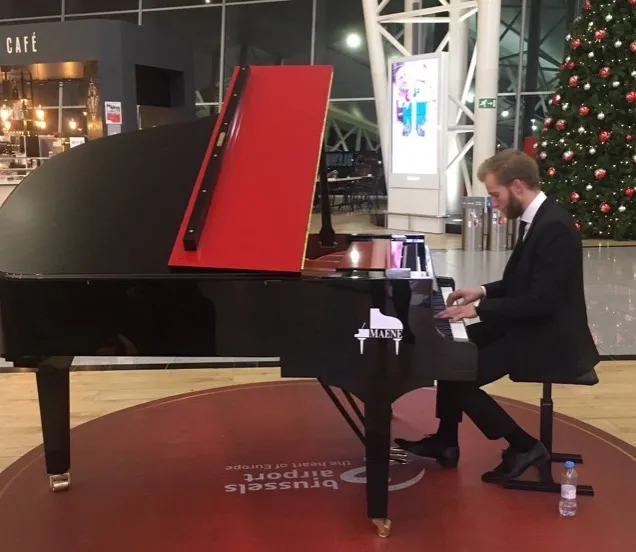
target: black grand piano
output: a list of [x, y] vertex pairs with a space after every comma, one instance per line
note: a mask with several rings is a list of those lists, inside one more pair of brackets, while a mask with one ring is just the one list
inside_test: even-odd
[[[47, 471], [53, 492], [70, 488], [69, 368], [75, 356], [121, 355], [125, 356], [280, 357], [282, 377], [317, 378], [363, 443], [367, 474], [367, 512], [381, 536], [388, 536], [391, 525], [388, 510], [388, 481], [391, 459], [402, 460], [390, 446], [391, 404], [401, 395], [439, 380], [473, 380], [476, 376], [476, 347], [468, 340], [464, 326], [434, 319], [453, 287], [453, 280], [436, 277], [423, 235], [347, 235], [335, 233], [331, 225], [322, 143], [331, 79], [331, 67], [237, 67], [220, 115], [96, 140], [51, 159], [23, 180], [0, 209], [0, 354], [16, 366], [35, 368]], [[321, 185], [322, 227], [318, 234], [307, 234], [317, 174]], [[284, 136], [295, 143], [293, 157], [276, 142]]]

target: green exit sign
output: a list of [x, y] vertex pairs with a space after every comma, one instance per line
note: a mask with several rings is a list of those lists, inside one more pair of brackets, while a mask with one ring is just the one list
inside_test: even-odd
[[479, 100], [478, 105], [479, 108], [495, 109], [496, 107], [497, 102], [496, 98], [483, 98]]

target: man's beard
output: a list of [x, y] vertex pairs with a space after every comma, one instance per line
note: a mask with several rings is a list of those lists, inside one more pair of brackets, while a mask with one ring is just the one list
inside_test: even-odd
[[520, 217], [523, 213], [523, 209], [521, 203], [517, 197], [511, 194], [509, 196], [509, 202], [506, 208], [505, 216], [509, 219], [514, 220]]

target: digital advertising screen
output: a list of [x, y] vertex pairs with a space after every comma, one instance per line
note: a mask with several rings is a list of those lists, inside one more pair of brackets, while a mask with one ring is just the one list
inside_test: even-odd
[[440, 103], [439, 98], [440, 90], [441, 66], [439, 57], [430, 56], [423, 59], [401, 59], [390, 62], [391, 140], [391, 170], [392, 174], [415, 175], [433, 175], [439, 172], [440, 147], [439, 143]]

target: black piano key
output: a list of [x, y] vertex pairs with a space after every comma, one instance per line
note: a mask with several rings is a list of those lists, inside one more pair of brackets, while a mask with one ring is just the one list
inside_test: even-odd
[[[434, 292], [431, 296], [431, 309], [435, 315], [436, 314], [443, 311], [446, 307], [443, 296], [438, 292]], [[447, 338], [452, 339], [453, 336], [449, 320], [435, 319], [436, 325], [439, 331]]]

